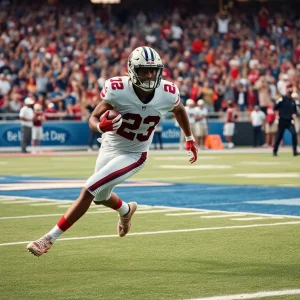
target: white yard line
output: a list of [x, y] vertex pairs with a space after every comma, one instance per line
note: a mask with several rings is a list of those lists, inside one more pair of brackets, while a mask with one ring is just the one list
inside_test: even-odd
[[[246, 212], [236, 212], [232, 211], [216, 210], [209, 210], [198, 208], [181, 207], [163, 206], [155, 206], [147, 205], [150, 207], [154, 209], [154, 208], [163, 209], [170, 209], [182, 211], [182, 210], [189, 211], [207, 211], [211, 213], [235, 213], [240, 214], [257, 216], [276, 217], [285, 217], [289, 218], [300, 219], [300, 216], [291, 215], [271, 214], [262, 213]], [[59, 203], [61, 200], [57, 199], [39, 198], [30, 197], [16, 196], [0, 196], [0, 202], [3, 201], [18, 199], [27, 199], [36, 200], [47, 201], [51, 201]], [[232, 203], [220, 203], [217, 205], [223, 205], [240, 204], [241, 202]], [[216, 204], [213, 204], [204, 203], [199, 205], [199, 207], [204, 206], [210, 205], [212, 206]], [[70, 203], [74, 202], [74, 200], [63, 200], [63, 203]], [[230, 189], [235, 189], [240, 187], [230, 187]], [[280, 199], [283, 200], [291, 200], [289, 199]], [[69, 208], [69, 205], [64, 206]], [[205, 188], [210, 190], [211, 188]], [[219, 189], [217, 188], [212, 188], [214, 189]], [[265, 200], [260, 200], [263, 201]]]
[[251, 217], [247, 218], [233, 218], [229, 220], [238, 221], [245, 221], [260, 220], [275, 219], [284, 219], [284, 217]]
[[[63, 214], [59, 213], [57, 214], [42, 214], [32, 215], [16, 216], [0, 217], [0, 220], [23, 219], [32, 218], [38, 218], [43, 217], [41, 218], [48, 217], [53, 217], [60, 216]], [[173, 209], [164, 209], [150, 210], [146, 210], [138, 211], [134, 214], [143, 214], [160, 213], [176, 211], [180, 210], [182, 209], [171, 208]], [[97, 210], [99, 211], [93, 211], [85, 213], [88, 214], [96, 214], [111, 213], [115, 213], [115, 211], [111, 209], [106, 209], [108, 210], [102, 209]]]
[[230, 214], [218, 215], [206, 216], [202, 216], [199, 218], [204, 218], [208, 219], [213, 218], [221, 218], [234, 217], [246, 215], [247, 214], [233, 213], [235, 214]]
[[[64, 201], [58, 201], [57, 203], [51, 202], [43, 203], [39, 203], [29, 204], [29, 206], [36, 206], [34, 207], [39, 206], [52, 206], [57, 205], [57, 207], [60, 203], [64, 203]], [[68, 208], [70, 205], [69, 203]]]
[[[9, 204], [7, 205], [16, 204], [27, 204], [39, 202], [39, 206], [41, 204], [40, 202], [42, 201], [38, 200], [18, 200], [14, 201], [11, 200], [7, 201], [3, 201], [0, 203], [5, 204]], [[48, 202], [47, 204], [49, 204]]]
[[220, 169], [230, 169], [233, 167], [230, 165], [206, 165], [202, 164], [200, 165], [191, 166], [187, 165], [159, 165], [158, 168], [163, 169], [199, 169], [211, 170]]
[[[160, 231], [146, 232], [142, 232], [130, 233], [126, 235], [128, 236], [133, 236], [156, 235], [160, 234], [181, 233], [191, 232], [206, 231], [221, 230], [232, 229], [243, 229], [248, 228], [265, 227], [269, 227], [287, 225], [299, 225], [300, 221], [292, 221], [290, 222], [273, 223], [267, 224], [253, 224], [249, 225], [231, 226], [216, 227], [198, 228], [187, 229], [169, 230]], [[120, 236], [116, 235], [99, 235], [97, 236], [87, 236], [79, 237], [63, 238], [56, 240], [59, 241], [82, 240], [92, 239], [115, 238]], [[31, 241], [22, 241], [20, 242], [1, 243], [0, 246], [5, 246], [25, 244], [29, 243]]]
[[234, 295], [218, 296], [200, 298], [187, 299], [190, 300], [231, 300], [248, 299], [252, 299], [270, 297], [282, 296], [291, 295], [299, 295], [300, 293], [300, 289], [288, 289], [290, 290], [270, 291], [264, 291], [248, 294], [238, 294]]
[[[59, 199], [43, 198], [30, 197], [20, 196], [2, 196], [2, 194], [0, 197], [0, 201], [12, 200], [17, 199], [33, 200], [48, 201], [53, 201], [57, 202], [62, 201]], [[68, 202], [74, 202], [74, 200], [66, 200], [68, 199], [64, 200], [63, 201], [67, 203]]]
[[[183, 156], [170, 156], [168, 157], [154, 157], [153, 160], [164, 161], [187, 161], [188, 158]], [[218, 156], [198, 156], [198, 160], [210, 160], [221, 159], [221, 156], [217, 157]]]
[[208, 211], [200, 211], [198, 212], [194, 212], [178, 213], [172, 213], [164, 214], [167, 216], [187, 216], [194, 215], [209, 214], [212, 212]]

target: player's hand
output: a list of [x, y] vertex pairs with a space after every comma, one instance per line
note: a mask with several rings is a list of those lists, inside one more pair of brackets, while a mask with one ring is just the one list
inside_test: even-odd
[[196, 162], [197, 158], [197, 154], [198, 150], [197, 148], [194, 140], [190, 140], [186, 141], [186, 150], [188, 151], [188, 155], [191, 156], [192, 154], [192, 158], [189, 160], [191, 164], [192, 163]]
[[99, 131], [103, 133], [105, 132], [112, 131], [116, 132], [121, 125], [122, 123], [122, 116], [121, 114], [119, 115], [115, 118], [111, 120], [108, 120], [107, 117], [108, 113], [109, 115], [109, 111], [106, 111], [103, 116], [100, 122], [97, 127], [101, 130]]

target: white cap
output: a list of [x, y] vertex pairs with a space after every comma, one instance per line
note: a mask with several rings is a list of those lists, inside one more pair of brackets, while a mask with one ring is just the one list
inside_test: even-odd
[[54, 103], [50, 102], [51, 103], [48, 103], [47, 107], [50, 108], [54, 108], [55, 107]]
[[33, 107], [34, 111], [38, 111], [42, 110], [42, 106], [38, 103], [36, 103], [36, 105], [35, 103]]
[[204, 105], [205, 101], [203, 99], [199, 99], [197, 102], [198, 105]]
[[190, 105], [194, 105], [195, 103], [193, 99], [187, 99], [186, 101], [186, 105], [189, 106]]
[[27, 105], [33, 105], [34, 104], [34, 100], [32, 98], [28, 97], [26, 99], [25, 97], [24, 104]]

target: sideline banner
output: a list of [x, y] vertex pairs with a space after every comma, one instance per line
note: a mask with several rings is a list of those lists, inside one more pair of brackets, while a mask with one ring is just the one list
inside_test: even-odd
[[[87, 122], [73, 122], [43, 122], [43, 129], [42, 146], [83, 146], [88, 145], [89, 129]], [[20, 147], [21, 137], [21, 127], [19, 122], [15, 122], [8, 123], [0, 123], [0, 147], [13, 147], [15, 146]]]
[[[43, 131], [42, 146], [88, 146], [89, 133], [90, 131], [87, 122], [61, 121], [63, 122], [43, 122]], [[0, 147], [20, 147], [21, 137], [21, 127], [19, 122], [0, 122]], [[180, 139], [180, 128], [176, 126], [174, 120], [164, 120], [162, 124], [163, 129], [162, 134], [163, 144], [178, 144]], [[238, 122], [236, 128], [236, 133], [233, 140], [237, 145], [245, 145], [252, 146], [252, 125], [248, 122]], [[217, 134], [221, 136], [223, 142], [226, 142], [223, 135], [223, 127], [224, 123], [219, 121], [209, 121], [209, 134]], [[291, 145], [291, 136], [289, 132], [285, 132], [284, 139], [284, 145]]]

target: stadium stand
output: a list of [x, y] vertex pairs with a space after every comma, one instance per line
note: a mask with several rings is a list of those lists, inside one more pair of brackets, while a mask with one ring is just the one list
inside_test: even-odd
[[132, 11], [127, 10], [126, 14], [114, 13], [105, 6], [96, 7], [87, 4], [79, 9], [68, 5], [63, 6], [30, 4], [1, 7], [0, 19], [0, 119], [16, 119], [25, 98], [29, 96], [42, 105], [43, 109], [48, 111], [48, 120], [55, 119], [81, 120], [87, 117], [86, 107], [98, 102], [99, 92], [106, 78], [126, 73], [127, 56], [136, 46], [149, 45], [159, 50], [165, 66], [163, 77], [174, 81], [179, 87], [183, 104], [189, 97], [195, 101], [200, 98], [204, 100], [211, 117], [222, 117], [229, 100], [233, 101], [239, 110], [249, 112], [258, 104], [263, 110], [281, 94], [284, 94], [287, 83], [293, 84], [294, 93], [300, 93], [300, 18], [293, 11], [283, 10], [281, 12], [271, 11], [264, 7], [250, 14], [235, 7], [217, 14], [201, 13], [188, 14], [185, 10], [175, 9], [166, 12]]

